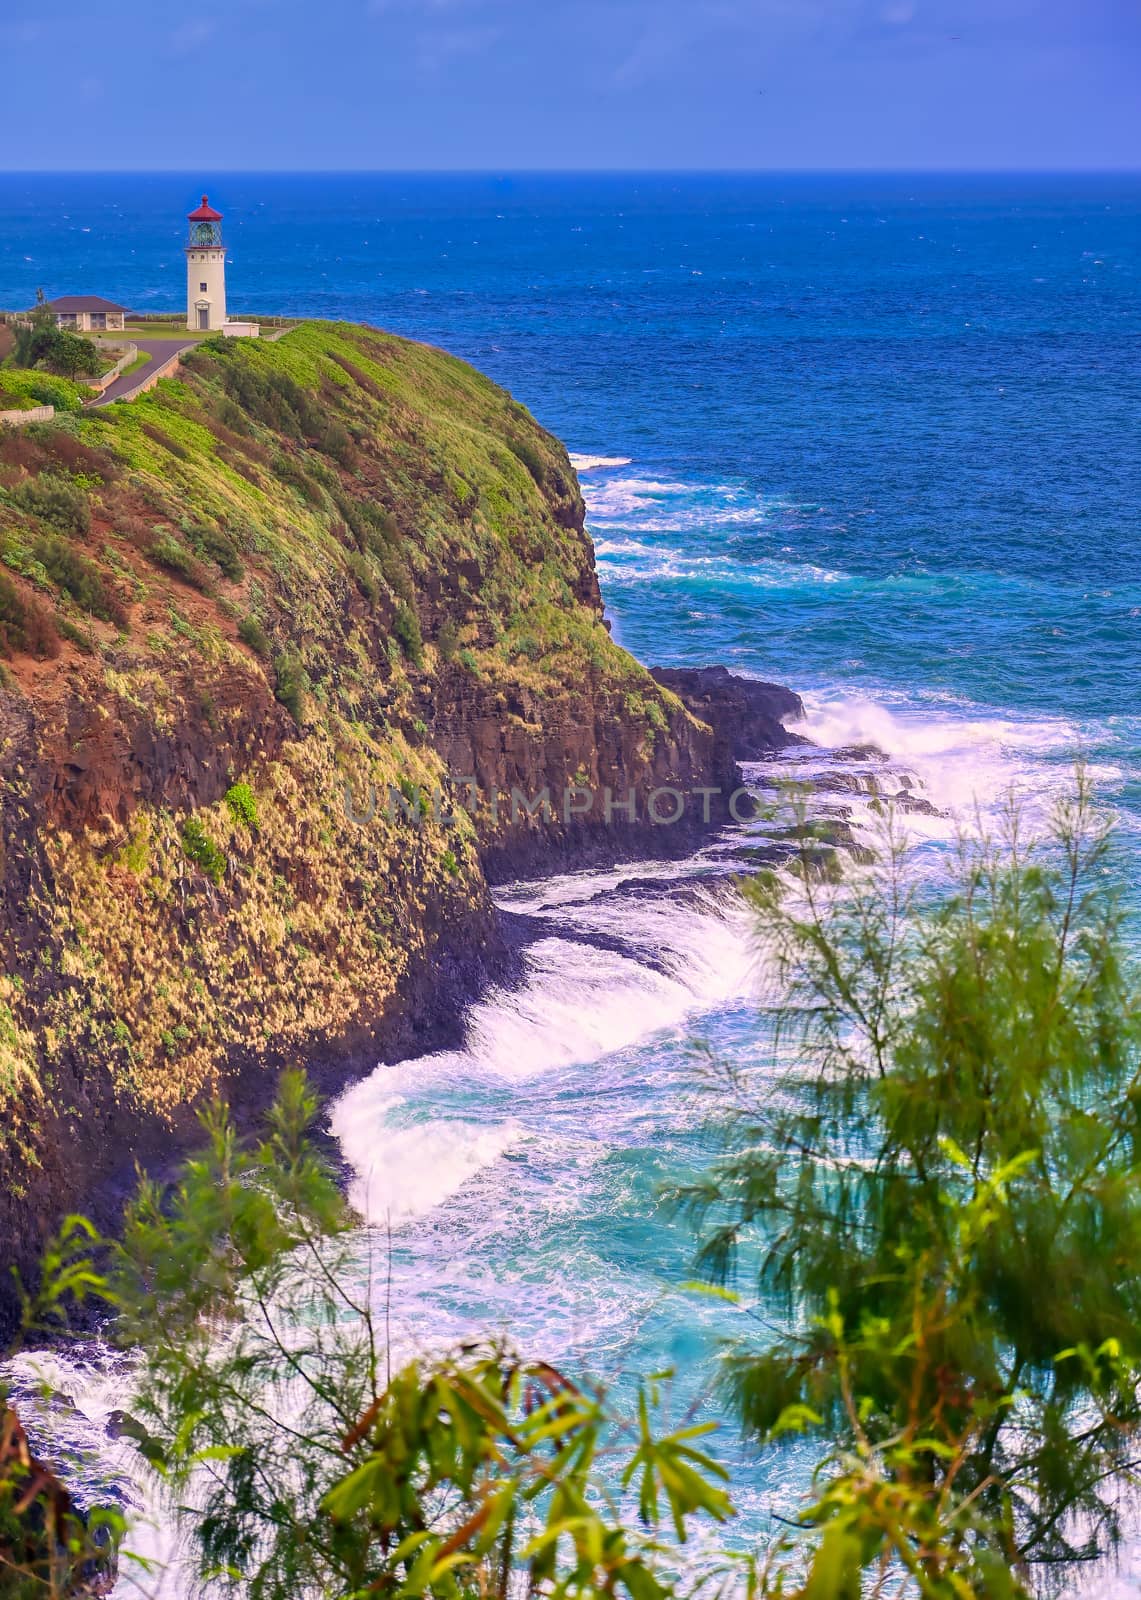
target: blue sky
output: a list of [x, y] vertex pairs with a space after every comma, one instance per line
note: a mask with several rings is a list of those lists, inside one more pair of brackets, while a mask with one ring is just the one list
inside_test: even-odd
[[0, 0], [0, 73], [5, 132], [0, 164], [7, 170], [585, 169], [1018, 168], [1141, 167], [1141, 115], [1137, 108], [1141, 42], [1140, 0], [197, 0], [193, 7], [164, 0]]

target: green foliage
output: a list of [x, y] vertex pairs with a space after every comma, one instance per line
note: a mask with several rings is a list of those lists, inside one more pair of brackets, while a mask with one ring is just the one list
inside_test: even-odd
[[[123, 1516], [114, 1508], [93, 1507], [82, 1513], [51, 1465], [38, 1458], [10, 1401], [6, 1385], [0, 1380], [0, 1592], [6, 1600], [70, 1600], [81, 1595], [105, 1592], [125, 1526]], [[106, 1288], [105, 1278], [93, 1267], [92, 1252], [98, 1240], [94, 1229], [82, 1218], [69, 1216], [45, 1252], [39, 1284], [34, 1295], [23, 1291], [21, 1339], [58, 1335], [74, 1306]]]
[[78, 607], [91, 615], [124, 628], [127, 621], [126, 609], [118, 595], [103, 577], [96, 565], [59, 538], [43, 537], [35, 541], [32, 551], [33, 558], [49, 579], [73, 599]]
[[83, 490], [64, 477], [54, 474], [44, 474], [17, 486], [12, 492], [12, 500], [28, 514], [47, 523], [62, 534], [84, 537], [90, 530], [90, 511], [87, 497]]
[[300, 659], [295, 653], [286, 651], [279, 654], [274, 658], [275, 682], [275, 696], [290, 712], [296, 722], [300, 724], [303, 718], [305, 696], [309, 689], [309, 679]]
[[209, 592], [210, 580], [204, 568], [191, 551], [169, 530], [160, 528], [155, 530], [146, 545], [146, 554], [155, 565], [187, 582], [193, 587], [203, 592]]
[[228, 580], [239, 583], [244, 574], [244, 567], [234, 541], [224, 529], [212, 524], [194, 529], [190, 536], [192, 546], [199, 557], [214, 561]]
[[59, 636], [51, 615], [31, 596], [22, 594], [11, 580], [0, 572], [0, 655], [8, 657], [19, 651], [44, 659], [55, 658], [60, 652]]
[[419, 619], [413, 608], [405, 602], [400, 602], [396, 609], [393, 624], [393, 633], [398, 641], [405, 656], [415, 667], [423, 666], [423, 647]]
[[[886, 1493], [920, 1484], [954, 1521], [960, 1501], [971, 1509], [954, 1538], [979, 1568], [1048, 1571], [1112, 1550], [1120, 1534], [1122, 1497], [1141, 1431], [1141, 1280], [1131, 1266], [1141, 1253], [1141, 1006], [1122, 969], [1117, 909], [1105, 885], [1107, 837], [1094, 818], [1085, 778], [1059, 811], [1049, 840], [1031, 845], [1013, 808], [1000, 841], [963, 842], [950, 897], [934, 906], [916, 895], [893, 817], [886, 817], [878, 864], [838, 890], [819, 882], [808, 855], [794, 890], [772, 878], [750, 888], [788, 1001], [778, 1020], [778, 1054], [788, 1069], [754, 1096], [744, 1084], [733, 1091], [729, 1154], [686, 1198], [706, 1227], [703, 1266], [724, 1280], [744, 1247], [757, 1254], [761, 1295], [788, 1320], [788, 1333], [738, 1346], [727, 1362], [728, 1385], [746, 1429], [768, 1439], [790, 1414], [881, 1467]], [[907, 1563], [935, 1580], [919, 1534], [908, 1536]]]
[[[731, 1513], [722, 1470], [701, 1447], [709, 1423], [658, 1431], [651, 1391], [627, 1428], [593, 1395], [541, 1360], [526, 1360], [503, 1344], [478, 1344], [391, 1370], [380, 1319], [337, 1184], [306, 1135], [317, 1105], [302, 1075], [288, 1073], [261, 1144], [245, 1150], [222, 1110], [206, 1117], [210, 1148], [188, 1166], [170, 1195], [147, 1182], [128, 1213], [123, 1241], [114, 1251], [108, 1293], [119, 1310], [119, 1338], [146, 1351], [132, 1407], [180, 1512], [203, 1584], [212, 1596], [241, 1593], [253, 1600], [294, 1600], [304, 1594], [438, 1596], [444, 1600], [523, 1589], [555, 1595], [659, 1600], [673, 1592], [678, 1546], [696, 1522], [721, 1523]], [[624, 1521], [602, 1491], [596, 1464], [604, 1450], [616, 1455], [612, 1470], [636, 1488], [643, 1522]]]
[[224, 853], [209, 836], [200, 820], [191, 816], [184, 823], [181, 830], [181, 840], [186, 857], [202, 870], [215, 885], [221, 884], [226, 868], [226, 858]]
[[0, 371], [0, 410], [14, 406], [52, 405], [58, 411], [73, 413], [80, 410], [85, 400], [90, 399], [90, 390], [61, 377], [52, 376], [35, 370], [25, 370], [4, 366]]
[[253, 613], [241, 618], [237, 629], [239, 638], [260, 657], [268, 659], [271, 649], [270, 639], [259, 619]]
[[285, 372], [275, 370], [265, 371], [242, 359], [243, 353], [222, 341], [211, 353], [227, 359], [223, 379], [228, 396], [236, 401], [242, 413], [294, 439], [317, 438], [323, 430], [324, 420], [305, 390]]
[[91, 341], [57, 327], [54, 314], [43, 299], [42, 293], [27, 323], [17, 328], [12, 360], [17, 367], [28, 368], [39, 367], [46, 371], [70, 378], [98, 373], [102, 365], [99, 354]]
[[442, 662], [451, 663], [457, 655], [459, 633], [455, 621], [450, 618], [445, 618], [438, 631], [436, 643]]
[[530, 439], [520, 436], [513, 436], [508, 439], [510, 449], [526, 468], [537, 486], [542, 488], [546, 479], [546, 467], [543, 457], [535, 445]]
[[235, 820], [251, 831], [258, 827], [258, 814], [256, 797], [250, 785], [242, 780], [230, 786], [224, 797], [225, 802]]
[[94, 376], [100, 373], [103, 364], [99, 352], [91, 341], [69, 331], [57, 330], [53, 338], [49, 340], [35, 363], [58, 375], [74, 379], [83, 376]]
[[453, 850], [447, 849], [441, 854], [441, 865], [446, 873], [452, 877], [458, 877], [460, 873], [460, 866], [457, 858]]
[[350, 550], [347, 555], [348, 565], [361, 592], [374, 606], [380, 595], [380, 585], [376, 574], [367, 558], [358, 552]]

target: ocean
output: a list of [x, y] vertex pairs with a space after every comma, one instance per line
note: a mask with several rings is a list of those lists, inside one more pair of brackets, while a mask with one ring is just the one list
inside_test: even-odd
[[[230, 311], [357, 318], [449, 348], [500, 380], [576, 453], [614, 635], [650, 664], [710, 663], [789, 684], [806, 699], [806, 731], [824, 750], [874, 740], [944, 815], [912, 818], [923, 869], [937, 874], [959, 827], [992, 821], [1012, 788], [1039, 817], [1083, 757], [1118, 828], [1114, 872], [1141, 917], [1141, 179], [1116, 177], [318, 177], [0, 177], [0, 307], [29, 302], [35, 291], [102, 294], [140, 310], [177, 309], [183, 289], [182, 218], [204, 188], [226, 216]], [[505, 887], [501, 903], [542, 917], [549, 935], [530, 949], [527, 983], [473, 1008], [464, 1050], [377, 1070], [332, 1113], [366, 1215], [393, 1224], [394, 1330], [403, 1345], [508, 1328], [522, 1344], [628, 1393], [639, 1372], [677, 1367], [677, 1406], [717, 1411], [706, 1385], [718, 1341], [744, 1316], [685, 1292], [693, 1240], [661, 1203], [662, 1186], [699, 1169], [711, 1152], [695, 1044], [723, 1063], [762, 1072], [768, 1058], [749, 921], [728, 886], [704, 887], [680, 909], [668, 890], [710, 857]], [[739, 1545], [794, 1507], [808, 1459], [759, 1464], [728, 1429], [720, 1447], [741, 1474]], [[122, 1378], [90, 1367], [61, 1373], [93, 1430], [121, 1394]], [[631, 953], [601, 952], [575, 937], [600, 930], [621, 935]], [[627, 894], [622, 880], [656, 874], [664, 894]]]

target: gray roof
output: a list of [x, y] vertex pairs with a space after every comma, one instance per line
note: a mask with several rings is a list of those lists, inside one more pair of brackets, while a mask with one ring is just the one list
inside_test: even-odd
[[126, 313], [125, 307], [101, 297], [100, 296], [64, 296], [48, 302], [49, 309], [57, 313], [105, 312]]

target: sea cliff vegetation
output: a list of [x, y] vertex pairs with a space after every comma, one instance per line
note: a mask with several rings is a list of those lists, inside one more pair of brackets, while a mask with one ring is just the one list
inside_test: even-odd
[[[30, 1263], [49, 1223], [103, 1177], [192, 1127], [194, 1107], [241, 1077], [241, 1104], [265, 1103], [266, 1064], [342, 1050], [371, 1065], [379, 1051], [426, 1042], [499, 957], [483, 862], [571, 844], [568, 830], [537, 817], [459, 817], [447, 826], [415, 794], [472, 775], [486, 793], [582, 781], [623, 790], [706, 774], [712, 758], [711, 734], [608, 636], [577, 482], [563, 447], [505, 392], [457, 359], [368, 328], [307, 323], [275, 342], [208, 340], [187, 354], [178, 374], [132, 404], [59, 412], [52, 422], [0, 430], [0, 908], [0, 1226], [7, 1258]], [[3, 381], [51, 383], [70, 404], [66, 380], [4, 370]], [[383, 801], [365, 826], [358, 820], [372, 791]], [[390, 789], [407, 801], [389, 816]]]
[[[712, 1079], [724, 1150], [703, 1180], [674, 1197], [696, 1219], [701, 1273], [750, 1314], [720, 1362], [721, 1394], [756, 1450], [752, 1467], [770, 1483], [815, 1447], [816, 1468], [799, 1512], [746, 1541], [733, 1537], [734, 1495], [756, 1487], [747, 1461], [734, 1482], [716, 1459], [716, 1422], [706, 1414], [671, 1427], [657, 1411], [667, 1374], [647, 1375], [631, 1415], [587, 1382], [500, 1338], [394, 1365], [387, 1339], [385, 1274], [307, 1133], [317, 1103], [300, 1073], [286, 1074], [262, 1139], [244, 1146], [222, 1107], [207, 1115], [208, 1147], [170, 1190], [144, 1183], [104, 1266], [95, 1265], [88, 1228], [72, 1225], [29, 1317], [56, 1312], [61, 1292], [101, 1295], [124, 1346], [139, 1351], [131, 1433], [167, 1485], [203, 1594], [281, 1600], [310, 1596], [569, 1596], [664, 1600], [713, 1595], [779, 1600], [1022, 1600], [1057, 1593], [1078, 1569], [1101, 1574], [1135, 1518], [1141, 1345], [1136, 1262], [1141, 1242], [1141, 1001], [1124, 959], [1119, 910], [1107, 882], [1108, 839], [1083, 779], [1046, 838], [1029, 841], [1014, 811], [1002, 836], [967, 842], [940, 898], [918, 882], [890, 811], [872, 864], [821, 882], [803, 816], [800, 869], [754, 880], [750, 896], [780, 979], [765, 1026], [776, 1029], [773, 1061], [744, 1078]], [[40, 1559], [44, 1593], [58, 1594], [108, 1558], [76, 1520]], [[24, 1466], [0, 1474], [0, 1555], [13, 1499], [57, 1513], [58, 1484]]]

